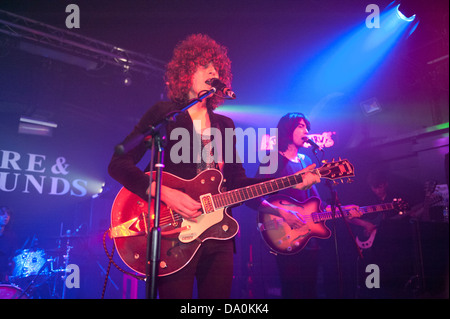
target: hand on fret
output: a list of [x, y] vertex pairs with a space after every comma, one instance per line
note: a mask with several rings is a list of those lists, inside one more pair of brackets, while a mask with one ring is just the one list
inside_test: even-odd
[[315, 164], [311, 164], [297, 173], [302, 173], [302, 183], [298, 184], [294, 187], [300, 190], [306, 190], [310, 189], [313, 185], [319, 183], [320, 181], [320, 175], [317, 170], [313, 170], [316, 166]]
[[201, 204], [193, 199], [188, 195], [178, 190], [174, 189], [164, 186], [162, 186], [161, 195], [161, 200], [166, 204], [168, 208], [181, 215], [183, 217], [195, 221], [195, 218], [202, 214], [201, 208]]

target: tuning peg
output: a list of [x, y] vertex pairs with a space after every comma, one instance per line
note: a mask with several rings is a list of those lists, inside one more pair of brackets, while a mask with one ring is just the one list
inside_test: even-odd
[[327, 164], [329, 162], [326, 160], [322, 160], [322, 164]]

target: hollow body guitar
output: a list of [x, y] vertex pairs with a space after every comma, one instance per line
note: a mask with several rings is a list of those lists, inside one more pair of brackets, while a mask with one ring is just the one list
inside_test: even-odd
[[[229, 207], [254, 198], [270, 194], [286, 188], [292, 187], [302, 182], [302, 173], [292, 175], [225, 192], [220, 192], [223, 176], [219, 170], [209, 169], [202, 172], [191, 180], [186, 180], [163, 171], [162, 184], [185, 193], [202, 204], [202, 214], [198, 217], [196, 222], [183, 218], [161, 202], [160, 217], [161, 238], [160, 261], [158, 272], [158, 276], [166, 276], [174, 273], [185, 267], [192, 259], [204, 241], [211, 239], [218, 240], [225, 240], [233, 238], [239, 230], [238, 222], [230, 216], [228, 212]], [[147, 235], [152, 226], [147, 224], [149, 210], [147, 202], [125, 188], [121, 188], [114, 201], [111, 213], [111, 226], [109, 232], [114, 241], [118, 254], [125, 264], [137, 273], [144, 275], [146, 271], [147, 257]], [[316, 169], [322, 178], [333, 180], [354, 176], [353, 167], [346, 159], [334, 162], [326, 163], [321, 167]], [[152, 205], [150, 206], [150, 214], [154, 214]]]
[[[326, 239], [330, 237], [331, 232], [325, 224], [325, 221], [333, 219], [333, 214], [328, 211], [320, 211], [321, 200], [316, 197], [312, 197], [304, 202], [300, 202], [288, 196], [281, 195], [274, 195], [266, 200], [273, 205], [288, 210], [297, 215], [305, 222], [300, 228], [291, 228], [282, 217], [262, 212], [258, 212], [258, 228], [264, 241], [273, 252], [281, 254], [290, 255], [300, 252], [306, 245], [311, 238], [315, 237], [321, 239]], [[390, 210], [404, 210], [408, 205], [401, 199], [397, 199], [392, 203], [388, 203], [363, 207], [359, 207], [359, 210], [363, 215], [369, 213], [384, 212]], [[349, 216], [349, 210], [343, 207], [343, 214]], [[339, 211], [335, 214], [334, 218], [339, 218], [343, 217]]]

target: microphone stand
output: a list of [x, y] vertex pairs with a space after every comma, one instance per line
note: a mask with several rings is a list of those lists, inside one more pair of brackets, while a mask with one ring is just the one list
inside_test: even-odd
[[[326, 184], [330, 190], [331, 196], [331, 203], [330, 203], [332, 215], [334, 240], [336, 258], [337, 266], [337, 270], [339, 286], [339, 297], [343, 299], [343, 281], [338, 243], [336, 228], [336, 209], [338, 209], [343, 219], [349, 233], [354, 243], [360, 258], [363, 259], [363, 254], [362, 256], [361, 250], [358, 246], [354, 236], [347, 219], [344, 213], [336, 190], [333, 184], [334, 183], [327, 179]], [[318, 148], [314, 147], [313, 153], [320, 166], [321, 163], [318, 157]], [[324, 150], [321, 148], [320, 150], [324, 153]]]
[[[147, 243], [146, 276], [146, 299], [157, 299], [157, 282], [160, 257], [160, 252], [161, 232], [159, 224], [160, 217], [161, 183], [164, 164], [164, 143], [166, 140], [166, 129], [167, 125], [170, 121], [174, 121], [177, 115], [186, 111], [191, 107], [207, 98], [217, 91], [214, 87], [198, 96], [198, 98], [191, 101], [189, 104], [179, 111], [169, 113], [162, 121], [155, 126], [153, 126], [146, 132], [127, 142], [117, 145], [115, 149], [117, 154], [123, 154], [135, 147], [144, 140], [149, 145], [151, 140], [151, 161], [149, 171], [151, 172], [149, 177], [148, 212], [146, 220]], [[152, 202], [151, 188], [154, 179], [153, 175], [155, 175], [155, 193], [154, 200]], [[151, 216], [151, 202], [154, 207], [154, 216]], [[156, 163], [153, 164], [156, 147]], [[153, 174], [153, 167], [157, 168], [155, 174]], [[151, 224], [152, 228], [149, 234], [148, 230]]]

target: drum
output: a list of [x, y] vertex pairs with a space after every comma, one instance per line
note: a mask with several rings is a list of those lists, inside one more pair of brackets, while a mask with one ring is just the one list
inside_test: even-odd
[[[35, 286], [43, 283], [47, 279], [48, 273], [48, 267], [45, 265], [46, 261], [45, 254], [44, 250], [32, 250], [26, 249], [19, 252], [13, 259], [15, 266], [11, 277], [9, 278], [11, 282], [19, 285], [28, 283], [32, 280], [35, 280], [34, 284]], [[40, 269], [45, 266], [45, 268], [41, 270]]]
[[25, 293], [24, 294], [22, 289], [13, 285], [4, 284], [0, 284], [0, 299], [29, 299], [27, 295]]

